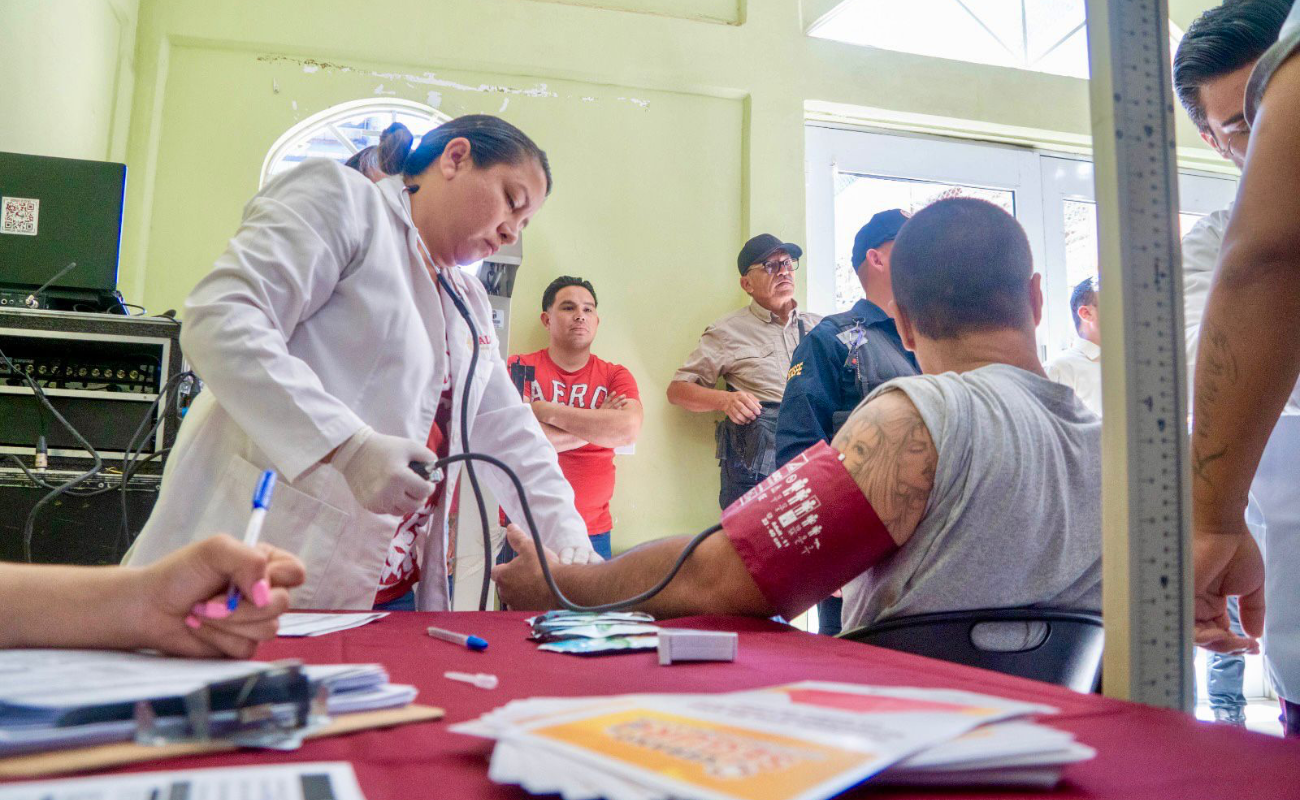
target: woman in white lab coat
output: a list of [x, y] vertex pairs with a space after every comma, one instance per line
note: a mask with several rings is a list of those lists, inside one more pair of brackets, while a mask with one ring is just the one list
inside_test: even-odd
[[[448, 608], [446, 520], [449, 496], [412, 472], [407, 463], [437, 458], [425, 444], [443, 440], [442, 452], [462, 453], [461, 406], [472, 349], [479, 352], [468, 403], [471, 448], [510, 464], [525, 486], [544, 544], [577, 562], [593, 557], [586, 531], [552, 448], [509, 379], [500, 357], [486, 293], [477, 280], [456, 267], [486, 258], [515, 238], [548, 196], [552, 182], [545, 154], [522, 132], [498, 118], [477, 115], [458, 118], [429, 132], [406, 160], [401, 174], [375, 182], [329, 159], [312, 159], [275, 178], [247, 204], [239, 231], [186, 302], [181, 342], [186, 356], [206, 387], [189, 410], [165, 469], [159, 501], [124, 563], [146, 565], [191, 542], [222, 531], [243, 531], [259, 473], [272, 468], [280, 475], [261, 539], [298, 556], [306, 566], [306, 582], [291, 594], [295, 608], [371, 608], [379, 591], [410, 586], [413, 566], [418, 575], [415, 603], [422, 611]], [[514, 520], [524, 519], [513, 486], [494, 468], [482, 464], [475, 470]], [[475, 342], [451, 295], [435, 277], [440, 273], [467, 306], [478, 334]], [[455, 464], [443, 485], [454, 486], [460, 464]]]

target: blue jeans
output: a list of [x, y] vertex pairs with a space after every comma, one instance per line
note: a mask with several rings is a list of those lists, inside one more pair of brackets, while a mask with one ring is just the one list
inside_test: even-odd
[[590, 542], [592, 547], [603, 559], [608, 560], [612, 558], [611, 541], [611, 531], [607, 531], [599, 534], [590, 535]]
[[842, 629], [842, 609], [843, 601], [841, 597], [830, 596], [817, 603], [819, 626], [819, 634], [834, 636], [840, 633]]
[[[1245, 655], [1231, 655], [1210, 653], [1207, 658], [1207, 688], [1211, 709], [1240, 713], [1244, 713], [1246, 702], [1243, 692], [1243, 683], [1245, 667]], [[1242, 634], [1237, 597], [1228, 598], [1227, 608], [1232, 632]]]
[[416, 607], [415, 600], [415, 590], [410, 590], [404, 595], [388, 602], [374, 605], [373, 609], [377, 611], [414, 611]]

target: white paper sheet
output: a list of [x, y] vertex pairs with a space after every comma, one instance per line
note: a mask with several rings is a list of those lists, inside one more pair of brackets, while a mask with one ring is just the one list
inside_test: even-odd
[[[1065, 765], [1092, 757], [1092, 750], [1075, 742], [1070, 733], [1018, 720], [1025, 715], [1054, 713], [1054, 708], [961, 691], [867, 686], [810, 681], [753, 691], [706, 695], [649, 695], [584, 698], [535, 698], [513, 701], [477, 719], [452, 726], [454, 732], [496, 739], [488, 776], [497, 783], [516, 784], [533, 794], [558, 794], [567, 800], [667, 800], [671, 798], [827, 798], [884, 769], [880, 782], [950, 785], [1053, 786]], [[818, 777], [814, 772], [829, 759], [842, 764]]]
[[387, 612], [372, 612], [337, 614], [326, 614], [292, 612], [281, 615], [278, 636], [283, 637], [296, 637], [319, 636], [360, 627], [387, 616]]
[[0, 786], [0, 800], [152, 800], [159, 797], [168, 800], [222, 800], [226, 798], [245, 798], [252, 800], [365, 800], [351, 765], [345, 762], [310, 762], [271, 766], [243, 766], [202, 770], [141, 773], [111, 776], [19, 783]]

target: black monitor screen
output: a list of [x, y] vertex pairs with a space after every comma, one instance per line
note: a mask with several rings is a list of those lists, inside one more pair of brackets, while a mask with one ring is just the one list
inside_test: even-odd
[[0, 152], [0, 286], [33, 288], [41, 286], [72, 261], [77, 265], [53, 283], [51, 288], [109, 293], [116, 289], [126, 170], [124, 164]]

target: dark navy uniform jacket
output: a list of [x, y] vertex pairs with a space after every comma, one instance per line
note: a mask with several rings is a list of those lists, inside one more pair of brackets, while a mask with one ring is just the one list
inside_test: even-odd
[[880, 307], [863, 298], [848, 311], [826, 317], [807, 334], [794, 352], [780, 409], [776, 434], [776, 463], [779, 467], [820, 440], [829, 442], [852, 410], [876, 387], [894, 378], [920, 374], [914, 356], [903, 345], [894, 322]]

